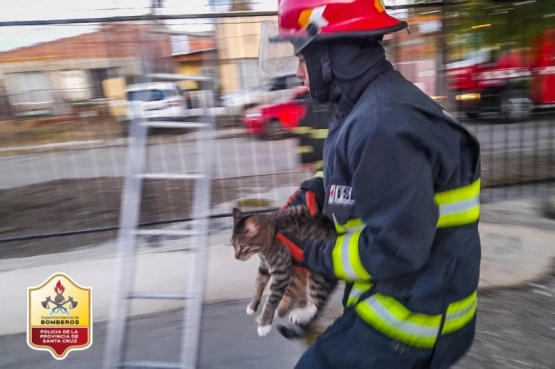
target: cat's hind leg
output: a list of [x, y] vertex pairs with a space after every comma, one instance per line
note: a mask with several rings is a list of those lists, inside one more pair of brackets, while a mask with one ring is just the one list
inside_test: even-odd
[[246, 312], [249, 315], [253, 315], [258, 308], [262, 297], [263, 292], [270, 278], [270, 274], [266, 265], [261, 258], [258, 273], [255, 284], [254, 291], [252, 298], [247, 307]]
[[276, 310], [276, 316], [280, 317], [284, 317], [288, 312], [290, 312], [294, 305], [301, 300], [306, 300], [306, 293], [307, 271], [294, 269], [293, 273], [286, 291]]
[[307, 301], [306, 305], [295, 309], [290, 313], [289, 318], [290, 322], [296, 324], [307, 324], [313, 321], [326, 305], [331, 294], [336, 286], [337, 282], [331, 282], [327, 280], [321, 275], [309, 273], [307, 278], [308, 282], [306, 297]]
[[283, 269], [272, 270], [272, 282], [270, 286], [270, 293], [264, 305], [260, 320], [258, 327], [258, 332], [259, 336], [265, 336], [270, 332], [274, 316], [278, 306], [284, 295], [291, 277], [291, 263], [289, 260], [289, 264], [282, 265]]

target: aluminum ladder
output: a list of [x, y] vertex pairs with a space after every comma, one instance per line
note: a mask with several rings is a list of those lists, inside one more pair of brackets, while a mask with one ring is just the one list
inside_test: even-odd
[[[128, 140], [126, 172], [120, 214], [120, 224], [118, 236], [118, 281], [111, 308], [107, 330], [103, 369], [130, 368], [160, 368], [195, 369], [197, 365], [202, 306], [206, 276], [208, 233], [208, 224], [210, 212], [212, 168], [212, 149], [214, 122], [214, 117], [211, 113], [214, 103], [211, 91], [207, 91], [203, 104], [203, 118], [198, 122], [149, 121], [140, 118], [132, 122]], [[180, 358], [179, 362], [125, 361], [130, 301], [135, 299], [184, 300]], [[183, 294], [133, 291], [137, 251], [137, 238], [143, 236], [178, 237], [191, 237], [187, 251], [192, 252], [191, 264], [187, 266], [189, 275], [187, 292]], [[139, 229], [138, 225], [143, 179], [175, 179], [194, 180], [193, 226], [187, 230], [163, 229]], [[148, 133], [149, 128], [196, 129], [197, 173], [144, 173]], [[150, 74], [149, 78], [178, 81], [182, 80], [211, 81], [212, 77], [165, 74]]]

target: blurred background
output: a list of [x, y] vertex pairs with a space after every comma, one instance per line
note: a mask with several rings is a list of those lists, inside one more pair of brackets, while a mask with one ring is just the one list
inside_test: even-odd
[[[262, 358], [269, 368], [291, 367], [304, 348], [302, 343], [286, 341], [275, 334], [266, 341], [258, 338], [251, 318], [245, 316], [242, 299], [248, 298], [255, 278], [256, 261], [243, 265], [235, 260], [229, 244], [232, 206], [254, 211], [279, 208], [296, 186], [321, 165], [317, 144], [325, 137], [325, 128], [307, 130], [302, 127], [326, 120], [332, 107], [314, 105], [295, 75], [267, 75], [258, 67], [261, 22], [276, 20], [277, 0], [165, 0], [28, 1], [3, 0], [0, 23], [0, 286], [13, 308], [0, 335], [0, 368], [101, 367], [112, 288], [119, 277], [114, 266], [128, 154], [138, 120], [183, 122], [213, 120], [210, 144], [213, 163], [210, 185], [209, 262], [201, 267], [207, 274], [202, 334], [200, 340], [200, 368], [260, 368]], [[555, 152], [555, 2], [551, 0], [425, 1], [384, 1], [391, 14], [410, 23], [410, 34], [400, 31], [383, 39], [389, 61], [407, 78], [448, 110], [477, 136], [482, 146], [482, 195], [484, 221], [493, 225], [484, 232], [486, 251], [483, 313], [477, 347], [459, 368], [555, 368], [555, 358], [549, 350], [555, 343], [555, 285], [551, 261], [555, 254]], [[98, 322], [93, 348], [72, 354], [63, 362], [53, 362], [47, 353], [32, 351], [25, 345], [25, 287], [41, 284], [52, 271], [68, 272], [83, 284], [100, 291], [95, 313]], [[138, 222], [144, 227], [187, 228], [194, 214], [195, 187], [188, 179], [145, 179]], [[197, 134], [191, 129], [150, 129], [145, 166], [153, 172], [172, 173], [198, 169]], [[161, 306], [149, 303], [136, 308], [137, 340], [132, 356], [172, 356], [180, 351], [173, 332], [180, 325], [175, 303]], [[169, 239], [153, 236], [140, 239], [139, 249], [142, 254], [176, 258], [187, 238]], [[163, 260], [160, 272], [137, 270], [137, 277], [154, 285], [172, 286], [181, 280]], [[161, 343], [159, 348], [143, 349], [154, 341]]]

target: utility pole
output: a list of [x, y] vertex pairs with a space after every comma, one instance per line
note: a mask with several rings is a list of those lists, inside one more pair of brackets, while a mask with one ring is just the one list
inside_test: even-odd
[[250, 11], [252, 10], [250, 2], [250, 0], [232, 0], [231, 8], [230, 11]]

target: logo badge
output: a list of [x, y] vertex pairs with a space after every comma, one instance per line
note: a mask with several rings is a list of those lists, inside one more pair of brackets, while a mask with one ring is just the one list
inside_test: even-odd
[[331, 185], [329, 192], [328, 204], [332, 205], [336, 204], [337, 205], [353, 205], [354, 201], [351, 194], [352, 192], [352, 187], [347, 186], [335, 185]]
[[58, 360], [64, 359], [71, 350], [83, 350], [91, 346], [92, 342], [92, 288], [80, 286], [64, 273], [58, 273], [51, 276], [40, 286], [28, 288], [27, 315], [27, 343], [33, 349], [51, 352], [52, 356]]

